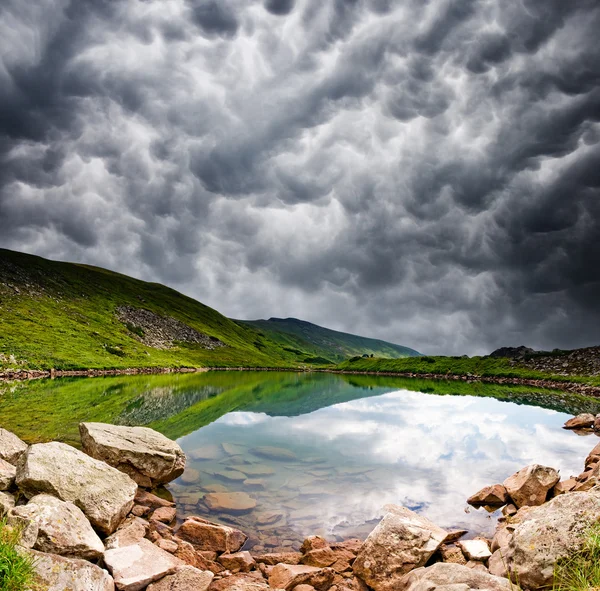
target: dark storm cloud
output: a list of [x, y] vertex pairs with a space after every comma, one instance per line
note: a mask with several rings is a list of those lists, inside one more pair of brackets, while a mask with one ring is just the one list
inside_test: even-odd
[[400, 342], [428, 352], [474, 353], [513, 343], [549, 348], [597, 344], [600, 325], [600, 226], [600, 8], [594, 0], [512, 0], [481, 3], [470, 0], [330, 0], [180, 0], [132, 2], [45, 0], [30, 4], [9, 0], [0, 6], [0, 245], [43, 255], [104, 265], [151, 280], [166, 282], [235, 317], [297, 316], [336, 328]]

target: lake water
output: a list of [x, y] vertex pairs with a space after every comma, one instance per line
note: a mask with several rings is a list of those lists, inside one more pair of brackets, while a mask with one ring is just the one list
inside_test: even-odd
[[[471, 536], [493, 531], [496, 515], [467, 507], [466, 498], [487, 484], [500, 482], [522, 467], [535, 462], [559, 469], [563, 478], [581, 472], [584, 458], [598, 440], [594, 435], [582, 437], [561, 428], [566, 419], [580, 411], [600, 412], [598, 400], [533, 389], [360, 376], [246, 372], [211, 372], [205, 374], [47, 381], [0, 390], [0, 424], [30, 441], [59, 438], [77, 444], [77, 424], [83, 420], [149, 425], [178, 440], [188, 457], [186, 473], [167, 487], [178, 503], [179, 517], [194, 514], [240, 527], [251, 536], [249, 547], [272, 549], [295, 548], [306, 535], [319, 533], [332, 538], [365, 537], [373, 528], [387, 503], [401, 504], [423, 514], [443, 527], [468, 529]], [[257, 506], [242, 513], [207, 507], [206, 494], [244, 491]]]

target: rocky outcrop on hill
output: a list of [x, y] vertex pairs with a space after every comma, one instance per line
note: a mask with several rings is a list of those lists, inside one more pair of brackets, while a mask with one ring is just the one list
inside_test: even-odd
[[199, 345], [208, 350], [226, 346], [223, 342], [216, 338], [202, 333], [174, 318], [169, 316], [162, 316], [151, 311], [130, 306], [119, 306], [116, 310], [116, 317], [128, 327], [133, 337], [148, 346], [158, 349], [171, 349], [176, 342], [189, 343]]

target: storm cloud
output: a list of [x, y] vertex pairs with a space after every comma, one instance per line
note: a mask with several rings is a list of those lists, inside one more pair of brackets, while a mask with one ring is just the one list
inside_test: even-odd
[[430, 353], [481, 354], [499, 346], [520, 344], [547, 349], [599, 344], [600, 320], [600, 8], [596, 0], [194, 0], [40, 0], [34, 3], [6, 0], [0, 6], [0, 246], [55, 258], [104, 266], [148, 280], [166, 283], [235, 318], [297, 317], [342, 330], [390, 340]]

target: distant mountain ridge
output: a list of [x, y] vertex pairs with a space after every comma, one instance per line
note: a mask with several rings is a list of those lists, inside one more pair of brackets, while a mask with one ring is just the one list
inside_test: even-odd
[[266, 320], [240, 321], [246, 325], [268, 334], [270, 339], [281, 343], [285, 346], [290, 337], [296, 340], [298, 347], [302, 347], [304, 351], [313, 355], [334, 362], [338, 362], [356, 356], [370, 356], [388, 358], [396, 358], [422, 356], [419, 352], [413, 349], [381, 340], [369, 338], [333, 330], [302, 320], [294, 318], [277, 318], [273, 317]]
[[330, 330], [300, 320], [264, 321], [268, 326], [256, 326], [251, 322], [233, 321], [211, 308], [166, 286], [143, 281], [101, 268], [86, 265], [54, 261], [0, 248], [0, 370], [40, 369], [47, 370], [207, 367], [265, 367], [296, 368], [333, 362], [355, 355], [403, 356], [412, 349]]

